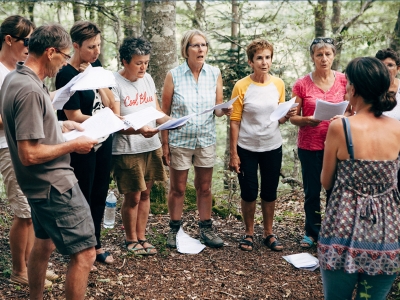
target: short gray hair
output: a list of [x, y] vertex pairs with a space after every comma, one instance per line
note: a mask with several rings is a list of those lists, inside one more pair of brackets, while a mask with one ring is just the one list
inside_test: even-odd
[[149, 41], [148, 41], [143, 37], [136, 38], [134, 37], [128, 37], [123, 40], [122, 46], [121, 44], [119, 51], [121, 64], [122, 63], [124, 59], [128, 65], [130, 63], [133, 56], [136, 55], [140, 56], [149, 55], [151, 52], [152, 47]]
[[57, 24], [51, 24], [47, 25], [43, 25], [34, 30], [30, 38], [29, 45], [29, 53], [36, 54], [34, 55], [40, 56], [47, 50], [45, 49], [52, 47], [60, 49], [64, 49], [71, 48], [72, 44], [71, 39], [69, 34], [61, 25]]
[[182, 57], [186, 59], [188, 58], [188, 54], [187, 52], [190, 42], [190, 41], [193, 37], [197, 35], [203, 37], [205, 40], [207, 44], [208, 42], [208, 40], [206, 36], [202, 31], [195, 29], [194, 30], [190, 30], [186, 32], [183, 36], [181, 40], [181, 53]]
[[[322, 40], [326, 38], [317, 38], [313, 40], [313, 42], [310, 47], [310, 55], [312, 58], [315, 52], [315, 51], [319, 50], [319, 49], [328, 47], [332, 49], [334, 55], [336, 55], [336, 46], [333, 44], [324, 41]], [[319, 40], [318, 43], [313, 44], [315, 40]], [[331, 40], [333, 40], [332, 38]]]

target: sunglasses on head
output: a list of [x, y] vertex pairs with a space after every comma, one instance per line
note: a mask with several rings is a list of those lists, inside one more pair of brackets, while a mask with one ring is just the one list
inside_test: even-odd
[[312, 42], [310, 46], [310, 51], [313, 45], [323, 42], [326, 43], [333, 45], [334, 45], [334, 39], [330, 38], [315, 38]]
[[16, 41], [23, 40], [25, 48], [26, 47], [28, 47], [30, 38], [24, 38], [16, 36], [10, 35], [12, 37], [16, 39], [18, 40]]

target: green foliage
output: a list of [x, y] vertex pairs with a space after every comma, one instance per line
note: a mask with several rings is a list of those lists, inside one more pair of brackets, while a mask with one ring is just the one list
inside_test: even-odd
[[167, 200], [167, 198], [166, 183], [162, 182], [156, 182], [152, 187], [150, 194], [150, 210], [152, 214], [164, 214], [168, 213]]
[[360, 298], [365, 299], [370, 299], [371, 297], [372, 296], [368, 294], [368, 289], [372, 288], [372, 286], [369, 286], [366, 280], [364, 280], [361, 284], [364, 288], [365, 292], [360, 292]]

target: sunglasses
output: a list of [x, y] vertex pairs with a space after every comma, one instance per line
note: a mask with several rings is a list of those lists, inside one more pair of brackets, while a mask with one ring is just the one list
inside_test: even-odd
[[322, 42], [327, 43], [333, 45], [334, 45], [334, 39], [330, 38], [315, 38], [312, 42], [310, 46], [310, 50], [312, 50], [312, 46], [314, 45]]
[[25, 48], [26, 47], [28, 47], [30, 38], [24, 38], [16, 36], [10, 35], [12, 37], [16, 39], [18, 40], [16, 41], [23, 40]]

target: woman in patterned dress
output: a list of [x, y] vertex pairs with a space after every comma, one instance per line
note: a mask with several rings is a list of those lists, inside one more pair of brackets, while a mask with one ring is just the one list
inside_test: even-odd
[[[398, 157], [400, 150], [400, 122], [381, 113], [390, 110], [396, 105], [395, 94], [388, 90], [390, 85], [390, 75], [384, 64], [376, 58], [363, 57], [352, 60], [346, 68], [347, 83], [346, 88], [350, 103], [358, 114], [347, 119], [335, 120], [330, 124], [327, 135], [321, 177], [321, 183], [325, 189], [333, 188], [321, 228], [318, 244], [318, 253], [321, 269], [325, 299], [351, 299], [354, 290], [357, 285], [357, 298], [385, 299], [400, 268], [399, 255], [400, 251], [399, 236], [400, 232], [399, 193], [397, 186]], [[347, 126], [347, 137], [345, 132]]]

